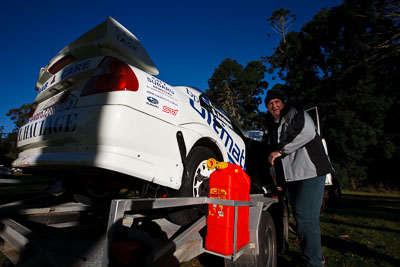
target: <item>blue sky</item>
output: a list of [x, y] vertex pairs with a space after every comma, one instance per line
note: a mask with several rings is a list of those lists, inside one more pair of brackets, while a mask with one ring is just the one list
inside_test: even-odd
[[[38, 72], [63, 48], [81, 35], [105, 20], [108, 15], [113, 17], [138, 37], [161, 73], [156, 77], [171, 85], [185, 85], [194, 86], [204, 91], [208, 86], [207, 81], [221, 62], [226, 58], [234, 59], [244, 66], [249, 62], [272, 54], [280, 39], [278, 35], [273, 33], [267, 21], [273, 11], [282, 7], [291, 10], [298, 18], [291, 30], [297, 30], [323, 8], [330, 8], [341, 4], [343, 0], [283, 0], [279, 1], [265, 0], [177, 0], [129, 1], [115, 0], [109, 1], [95, 0], [42, 1], [18, 0], [2, 0], [0, 7], [0, 24], [2, 36], [0, 43], [1, 58], [0, 69], [2, 83], [0, 103], [0, 126], [4, 126], [7, 133], [15, 127], [13, 123], [5, 114], [11, 109], [33, 101], [37, 93], [35, 87]], [[265, 79], [272, 86], [273, 82], [267, 75]]]

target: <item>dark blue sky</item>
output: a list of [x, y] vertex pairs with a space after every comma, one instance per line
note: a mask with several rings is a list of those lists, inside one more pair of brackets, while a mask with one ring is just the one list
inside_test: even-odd
[[[323, 8], [330, 8], [341, 4], [343, 0], [283, 0], [279, 1], [263, 0], [176, 0], [130, 1], [116, 0], [106, 1], [80, 0], [56, 1], [2, 0], [0, 6], [1, 39], [0, 44], [1, 57], [0, 70], [2, 80], [0, 114], [0, 126], [5, 126], [7, 132], [14, 128], [13, 122], [5, 114], [11, 109], [33, 101], [37, 93], [34, 88], [39, 70], [43, 67], [63, 48], [81, 35], [105, 20], [108, 15], [113, 17], [138, 37], [160, 72], [157, 77], [171, 85], [187, 85], [194, 86], [204, 91], [208, 86], [207, 81], [218, 66], [225, 58], [235, 59], [244, 66], [249, 62], [272, 54], [280, 39], [271, 29], [267, 21], [273, 11], [282, 7], [291, 10], [298, 18], [292, 29], [297, 31], [317, 13]], [[266, 80], [272, 85], [270, 77], [266, 76]]]

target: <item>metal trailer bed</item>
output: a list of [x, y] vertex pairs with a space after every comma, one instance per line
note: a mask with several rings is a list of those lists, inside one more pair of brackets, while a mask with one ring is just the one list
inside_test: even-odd
[[[146, 219], [156, 224], [167, 237], [157, 244], [151, 255], [150, 261], [157, 266], [162, 266], [166, 259], [173, 257], [173, 263], [178, 265], [205, 253], [219, 256], [225, 258], [225, 265], [234, 265], [241, 259], [255, 263], [264, 250], [260, 248], [260, 235], [263, 213], [278, 200], [260, 195], [251, 195], [251, 201], [240, 201], [216, 199], [204, 197], [141, 199], [120, 199], [112, 200], [111, 206], [89, 206], [78, 203], [65, 203], [50, 195], [45, 194], [36, 198], [0, 205], [0, 235], [3, 240], [0, 244], [0, 250], [18, 266], [42, 266], [48, 264], [52, 266], [109, 266], [112, 243], [119, 230], [123, 228], [136, 234], [148, 237], [147, 233], [142, 233], [136, 229], [132, 229], [135, 221]], [[228, 256], [215, 253], [204, 249], [203, 235], [199, 232], [206, 227], [207, 222], [205, 215], [187, 227], [181, 227], [171, 223], [161, 216], [153, 214], [149, 216], [141, 215], [141, 211], [163, 211], [158, 214], [167, 214], [169, 208], [209, 204], [219, 204], [235, 207], [235, 225], [237, 221], [237, 210], [239, 206], [249, 206], [249, 225], [250, 241], [248, 245]], [[236, 248], [236, 228], [235, 226], [234, 240], [234, 248]]]

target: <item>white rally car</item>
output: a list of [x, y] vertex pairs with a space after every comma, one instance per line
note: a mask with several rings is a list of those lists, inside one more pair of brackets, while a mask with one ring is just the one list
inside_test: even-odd
[[123, 26], [109, 16], [106, 21], [83, 35], [59, 52], [40, 72], [36, 86], [38, 92], [28, 123], [19, 129], [17, 145], [21, 152], [12, 166], [29, 171], [54, 175], [72, 184], [82, 184], [93, 197], [101, 196], [103, 192], [100, 187], [126, 188], [126, 184], [147, 185], [144, 190], [151, 188], [169, 188], [178, 195], [187, 196], [199, 196], [204, 179], [210, 174], [205, 167], [205, 161], [209, 158], [213, 157], [221, 161], [228, 161], [244, 167], [245, 161], [245, 144], [243, 140], [244, 134], [225, 112], [219, 108], [205, 95], [195, 88], [183, 86], [172, 86], [153, 76], [159, 74], [157, 69], [137, 38]]

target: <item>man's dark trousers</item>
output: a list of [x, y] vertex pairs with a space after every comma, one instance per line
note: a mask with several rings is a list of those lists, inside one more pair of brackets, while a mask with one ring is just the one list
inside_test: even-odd
[[290, 203], [291, 202], [293, 214], [295, 218], [297, 232], [302, 252], [302, 259], [305, 266], [322, 266], [322, 252], [319, 222], [320, 211], [321, 207], [326, 175], [317, 177], [294, 182], [287, 183]]

